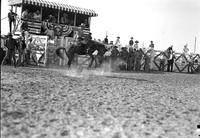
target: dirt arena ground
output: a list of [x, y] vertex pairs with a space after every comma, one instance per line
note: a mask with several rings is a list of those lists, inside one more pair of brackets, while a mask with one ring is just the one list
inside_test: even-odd
[[1, 70], [1, 138], [198, 138], [196, 133], [197, 125], [200, 124], [200, 75], [196, 74], [168, 73], [107, 73], [100, 71], [84, 71], [80, 74], [77, 74], [76, 71], [67, 71], [63, 69], [32, 68], [24, 67], [14, 68], [9, 66], [2, 66]]

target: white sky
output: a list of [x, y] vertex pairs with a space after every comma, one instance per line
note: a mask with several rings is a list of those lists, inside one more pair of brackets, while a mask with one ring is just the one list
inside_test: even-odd
[[[120, 36], [122, 44], [127, 44], [131, 36], [133, 36], [135, 40], [139, 40], [140, 44], [141, 48], [143, 42], [145, 47], [147, 47], [152, 39], [155, 44], [155, 49], [161, 50], [165, 49], [171, 45], [174, 45], [174, 50], [182, 52], [183, 45], [187, 43], [191, 53], [194, 51], [194, 45], [195, 35], [197, 38], [197, 45], [196, 52], [200, 54], [200, 0], [50, 0], [50, 1], [67, 3], [68, 4], [85, 8], [93, 9], [98, 13], [98, 17], [93, 17], [91, 23], [91, 31], [94, 38], [103, 40], [105, 36], [107, 30], [109, 40], [115, 41], [117, 36]], [[3, 0], [1, 10], [1, 18], [7, 16], [8, 8], [7, 4], [7, 0]], [[2, 29], [1, 27], [2, 34], [6, 34], [9, 30], [8, 26], [7, 19], [2, 21]]]

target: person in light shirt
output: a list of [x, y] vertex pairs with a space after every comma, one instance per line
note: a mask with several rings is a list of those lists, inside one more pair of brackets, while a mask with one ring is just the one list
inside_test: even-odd
[[188, 54], [189, 50], [187, 43], [185, 46], [184, 44], [183, 53], [184, 54], [186, 54], [184, 55]]
[[138, 46], [139, 48], [138, 43], [140, 42], [136, 40], [133, 48], [135, 49], [133, 50], [138, 50]]
[[41, 15], [38, 9], [33, 15], [33, 18], [38, 21], [42, 20], [41, 19]]
[[118, 47], [118, 50], [122, 49], [120, 48], [121, 46], [120, 39], [119, 35], [116, 40], [114, 45]]
[[68, 25], [70, 23], [68, 14], [64, 13], [63, 12], [63, 16], [61, 18], [60, 23], [63, 24], [67, 24]]
[[29, 19], [28, 18], [28, 9], [27, 9], [23, 11], [22, 16], [21, 18], [25, 20]]
[[54, 35], [53, 26], [50, 25], [48, 29], [47, 27], [47, 30], [45, 32], [48, 37], [49, 40], [53, 40], [54, 39]]

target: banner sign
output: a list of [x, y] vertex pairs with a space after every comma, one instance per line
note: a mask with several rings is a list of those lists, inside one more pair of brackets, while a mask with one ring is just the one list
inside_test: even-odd
[[34, 62], [36, 62], [41, 65], [46, 66], [46, 59], [47, 43], [47, 36], [33, 35], [32, 34], [32, 39], [30, 47], [31, 52], [34, 57], [34, 60], [37, 60]]

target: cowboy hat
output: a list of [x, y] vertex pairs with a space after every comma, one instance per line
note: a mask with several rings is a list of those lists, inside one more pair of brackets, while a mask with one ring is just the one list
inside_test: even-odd
[[139, 43], [138, 39], [137, 41], [136, 39], [135, 43]]
[[119, 36], [116, 38], [121, 38]]

